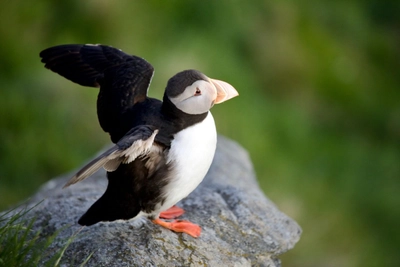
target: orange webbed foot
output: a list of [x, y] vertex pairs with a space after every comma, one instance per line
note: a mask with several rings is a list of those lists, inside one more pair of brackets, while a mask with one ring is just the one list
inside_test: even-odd
[[178, 207], [174, 205], [175, 206], [173, 206], [167, 210], [160, 213], [159, 217], [165, 219], [174, 219], [182, 215], [185, 211], [181, 208]]
[[154, 219], [156, 220], [152, 220], [152, 222], [159, 225], [163, 227], [171, 230], [175, 232], [180, 232], [185, 233], [191, 236], [196, 238], [200, 236], [201, 232], [201, 228], [197, 225], [188, 221], [182, 220], [177, 220], [170, 222], [166, 222], [162, 220], [158, 219]]

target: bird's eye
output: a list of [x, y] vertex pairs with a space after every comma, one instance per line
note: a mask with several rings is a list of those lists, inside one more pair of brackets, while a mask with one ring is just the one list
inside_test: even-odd
[[194, 95], [197, 96], [201, 95], [201, 90], [198, 88], [197, 87]]

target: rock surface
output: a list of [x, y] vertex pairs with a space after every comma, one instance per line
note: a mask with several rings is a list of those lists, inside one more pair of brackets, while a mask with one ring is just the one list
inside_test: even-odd
[[61, 247], [71, 235], [76, 235], [63, 257], [61, 266], [77, 266], [93, 253], [86, 266], [280, 266], [279, 255], [291, 249], [300, 238], [301, 230], [297, 223], [278, 210], [274, 204], [263, 195], [258, 186], [252, 166], [246, 151], [234, 142], [219, 136], [216, 154], [212, 165], [206, 177], [199, 187], [178, 205], [184, 208], [187, 212], [180, 218], [187, 219], [202, 226], [202, 235], [196, 239], [184, 234], [177, 234], [153, 224], [146, 219], [139, 223], [131, 221], [121, 221], [101, 223], [88, 227], [82, 227], [76, 223], [79, 218], [104, 192], [107, 184], [106, 176], [103, 170], [82, 182], [65, 189], [61, 188], [72, 175], [67, 175], [48, 181], [30, 201], [31, 205], [44, 199], [44, 201], [33, 210], [37, 219], [35, 227], [42, 230], [43, 234], [51, 234], [61, 229], [53, 248]]

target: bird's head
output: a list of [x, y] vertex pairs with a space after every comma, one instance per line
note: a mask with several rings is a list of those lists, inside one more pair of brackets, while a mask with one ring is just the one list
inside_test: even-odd
[[180, 110], [187, 114], [195, 115], [198, 114], [202, 114], [209, 111], [214, 104], [218, 104], [230, 99], [238, 95], [238, 93], [234, 87], [223, 81], [209, 78], [202, 73], [196, 70], [186, 70], [178, 73], [169, 80], [164, 95], [164, 101], [166, 97]]

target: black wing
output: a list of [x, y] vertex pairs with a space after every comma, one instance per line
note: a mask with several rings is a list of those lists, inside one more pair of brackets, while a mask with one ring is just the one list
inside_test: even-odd
[[147, 97], [147, 91], [151, 81], [154, 71], [153, 67], [148, 62], [141, 58], [127, 54], [118, 49], [112, 47], [101, 45], [81, 45], [71, 44], [56, 46], [43, 50], [40, 54], [45, 67], [76, 83], [85, 86], [96, 87], [100, 87], [99, 97], [97, 103], [97, 111], [100, 124], [104, 131], [109, 132], [112, 136], [112, 132], [125, 133], [132, 127], [123, 120], [123, 114], [130, 110], [136, 103], [145, 101]]
[[155, 127], [148, 125], [142, 125], [133, 128], [119, 141], [112, 147], [91, 161], [73, 176], [66, 184], [64, 188], [76, 183], [82, 181], [94, 173], [102, 167], [104, 167], [107, 171], [112, 172], [116, 170], [121, 163], [127, 164], [133, 161], [138, 157], [146, 155], [150, 150], [153, 145], [154, 139], [158, 132], [158, 131]]

